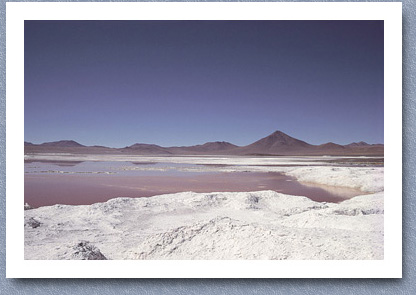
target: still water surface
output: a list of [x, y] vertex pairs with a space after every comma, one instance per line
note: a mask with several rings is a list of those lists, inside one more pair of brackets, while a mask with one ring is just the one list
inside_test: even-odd
[[103, 202], [116, 197], [148, 197], [156, 195], [186, 191], [201, 192], [237, 192], [267, 190], [272, 190], [286, 194], [304, 196], [318, 202], [339, 202], [361, 194], [361, 191], [354, 189], [312, 184], [301, 184], [293, 178], [277, 172], [220, 172], [220, 167], [186, 164], [142, 162], [78, 162], [48, 161], [46, 162], [25, 162], [25, 202], [35, 207], [58, 204], [79, 205], [87, 205], [99, 202]]

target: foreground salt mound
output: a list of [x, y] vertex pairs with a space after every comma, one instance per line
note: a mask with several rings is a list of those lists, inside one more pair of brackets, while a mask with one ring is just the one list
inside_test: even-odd
[[198, 193], [188, 192], [135, 199], [127, 198], [119, 198], [87, 206], [74, 206], [58, 205], [25, 211], [25, 220], [35, 219], [41, 226], [35, 227], [25, 226], [25, 259], [74, 259], [72, 247], [81, 241], [89, 241], [106, 259], [383, 259], [383, 221], [384, 215], [383, 192], [360, 196], [338, 204], [314, 202], [305, 197], [285, 195], [272, 191], [261, 191], [257, 192], [227, 193]]

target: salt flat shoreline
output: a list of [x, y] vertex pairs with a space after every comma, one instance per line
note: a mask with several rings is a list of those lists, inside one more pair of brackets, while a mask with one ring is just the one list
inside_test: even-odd
[[384, 190], [384, 167], [335, 167], [331, 164], [323, 161], [325, 159], [333, 159], [354, 158], [359, 159], [368, 158], [364, 156], [358, 157], [307, 156], [303, 157], [299, 156], [285, 157], [244, 157], [208, 156], [204, 157], [198, 156], [135, 156], [103, 155], [59, 154], [34, 154], [32, 155], [25, 155], [25, 160], [68, 161], [113, 161], [117, 162], [176, 163], [202, 165], [198, 170], [202, 172], [206, 171], [213, 172], [278, 172], [295, 177], [298, 181], [360, 189], [364, 192], [378, 192]]
[[[384, 259], [384, 167], [337, 167], [325, 166], [275, 167], [236, 165], [216, 168], [222, 171], [278, 171], [294, 177], [299, 181], [357, 188], [366, 193], [338, 204], [312, 201], [306, 197], [281, 194], [274, 191], [195, 193], [189, 192], [161, 195], [145, 198], [115, 198], [103, 203], [73, 206], [67, 205], [54, 205], [25, 211], [25, 259], [204, 259], [355, 259]], [[244, 159], [245, 163], [259, 163], [252, 159]], [[210, 163], [221, 160], [211, 158]], [[235, 162], [242, 159], [231, 159]], [[227, 158], [220, 161], [227, 162]]]

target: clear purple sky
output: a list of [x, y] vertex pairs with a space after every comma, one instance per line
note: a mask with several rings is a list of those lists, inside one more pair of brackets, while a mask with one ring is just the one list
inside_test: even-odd
[[123, 147], [137, 142], [158, 144], [164, 146], [200, 144], [209, 141], [227, 141], [239, 145], [246, 145], [277, 130], [313, 144], [319, 144], [332, 141], [343, 145], [357, 140], [372, 143], [383, 143], [384, 107], [383, 79], [384, 31], [383, 21], [25, 21], [25, 140], [35, 143], [65, 139], [72, 139], [86, 145], [102, 145], [114, 147]]

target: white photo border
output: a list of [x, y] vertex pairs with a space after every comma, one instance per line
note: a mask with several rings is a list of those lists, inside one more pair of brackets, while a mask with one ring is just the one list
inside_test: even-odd
[[[63, 2], [59, 3], [43, 2], [7, 2], [6, 7], [6, 180], [6, 278], [13, 278], [402, 278], [402, 4], [395, 2], [352, 3], [348, 2], [317, 3], [253, 2], [77, 2]], [[24, 20], [384, 20], [384, 127], [385, 149], [385, 171], [384, 260], [295, 260], [283, 261], [261, 260], [200, 260], [80, 261], [28, 260], [24, 259], [24, 89]]]

